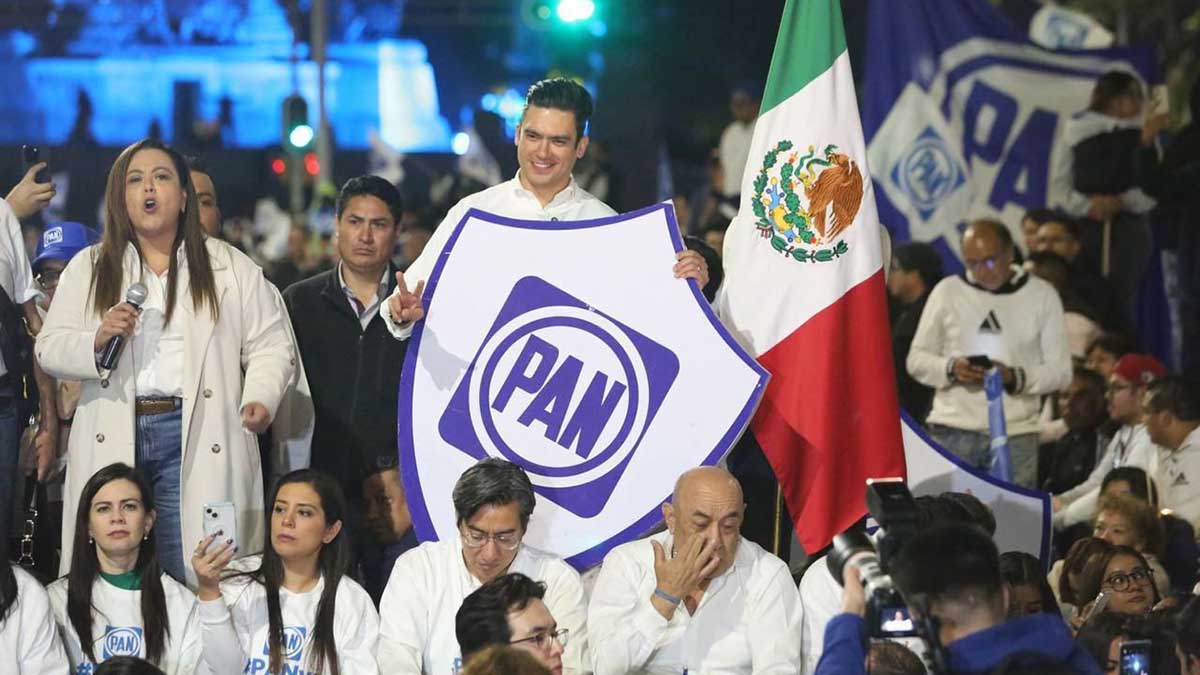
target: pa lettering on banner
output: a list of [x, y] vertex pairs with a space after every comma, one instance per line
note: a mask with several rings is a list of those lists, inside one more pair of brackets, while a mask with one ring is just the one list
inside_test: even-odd
[[673, 278], [672, 264], [682, 245], [671, 207], [658, 205], [629, 214], [582, 222], [517, 221], [473, 210], [458, 224], [428, 282], [424, 299], [426, 317], [414, 330], [401, 381], [398, 442], [402, 475], [417, 535], [422, 541], [458, 536], [450, 493], [461, 472], [484, 457], [501, 457], [524, 467], [539, 496], [526, 542], [564, 557], [580, 570], [598, 562], [611, 547], [642, 535], [661, 520], [661, 505], [670, 495], [676, 477], [689, 467], [718, 463], [744, 430], [760, 398], [768, 375], [723, 328], [693, 283]]
[[1061, 199], [1051, 172], [1057, 164], [1055, 153], [1067, 152], [1056, 141], [1067, 118], [1086, 107], [1097, 77], [1112, 69], [1130, 70], [1126, 62], [1093, 57], [1056, 55], [1034, 48], [980, 38], [966, 41], [945, 53], [926, 89], [917, 82], [909, 83], [869, 146], [870, 165], [881, 173], [876, 178], [890, 201], [905, 217], [912, 241], [933, 241], [944, 236], [947, 245], [957, 253], [959, 227], [966, 218], [991, 217], [1016, 226], [1027, 209], [1044, 207]]

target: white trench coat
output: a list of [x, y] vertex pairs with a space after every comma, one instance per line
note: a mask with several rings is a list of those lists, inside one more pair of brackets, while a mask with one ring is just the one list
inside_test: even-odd
[[[289, 333], [289, 319], [257, 264], [228, 244], [211, 238], [206, 240], [221, 312], [215, 325], [207, 305], [196, 311], [188, 291], [186, 264], [180, 264], [175, 321], [183, 321], [184, 348], [180, 509], [183, 555], [190, 587], [197, 585], [189, 562], [196, 543], [203, 539], [202, 510], [204, 503], [230, 501], [237, 505], [238, 557], [262, 550], [264, 534], [264, 500], [257, 437], [242, 426], [240, 412], [246, 403], [261, 402], [273, 417], [297, 370], [297, 353]], [[61, 574], [69, 570], [79, 494], [92, 473], [116, 461], [135, 466], [135, 381], [137, 369], [132, 348], [123, 349], [116, 367], [103, 380], [96, 364], [93, 339], [102, 320], [93, 309], [90, 290], [94, 256], [99, 246], [92, 246], [74, 257], [63, 273], [54, 300], [36, 344], [36, 354], [44, 370], [55, 377], [82, 381], [80, 398], [69, 441], [69, 458], [65, 483]], [[131, 244], [124, 258], [126, 286], [137, 276], [138, 260]]]

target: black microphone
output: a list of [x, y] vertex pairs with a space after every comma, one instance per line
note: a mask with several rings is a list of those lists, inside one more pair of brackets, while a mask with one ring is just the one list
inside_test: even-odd
[[[118, 360], [126, 338], [122, 335], [117, 335], [110, 338], [101, 354], [99, 361], [100, 369], [111, 370]], [[133, 284], [128, 288], [125, 301], [130, 304], [136, 309], [140, 309], [141, 304], [148, 298], [148, 290], [144, 284], [138, 282]]]

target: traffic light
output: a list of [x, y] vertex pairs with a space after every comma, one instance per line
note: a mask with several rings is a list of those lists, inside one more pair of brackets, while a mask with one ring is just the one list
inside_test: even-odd
[[289, 151], [297, 152], [306, 148], [311, 144], [314, 137], [314, 132], [308, 121], [308, 110], [306, 101], [296, 93], [285, 98], [282, 109], [282, 146]]
[[557, 16], [559, 20], [565, 23], [574, 23], [591, 19], [595, 12], [595, 5], [593, 0], [558, 0], [556, 11]]
[[566, 25], [581, 24], [592, 19], [596, 13], [596, 5], [595, 0], [524, 0], [522, 4], [522, 12], [525, 23], [530, 27], [539, 30], [550, 30], [556, 25]]

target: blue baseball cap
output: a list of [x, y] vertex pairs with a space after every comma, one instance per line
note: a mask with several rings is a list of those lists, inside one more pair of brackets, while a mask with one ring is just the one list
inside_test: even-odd
[[96, 230], [76, 222], [63, 221], [52, 223], [46, 227], [38, 243], [35, 257], [31, 266], [36, 269], [43, 262], [49, 260], [55, 260], [67, 262], [77, 253], [100, 239], [100, 235]]

